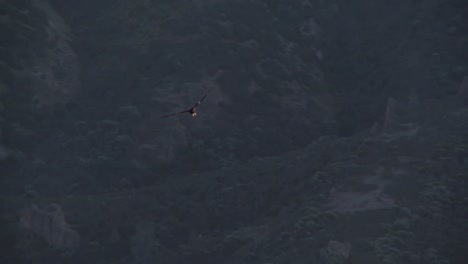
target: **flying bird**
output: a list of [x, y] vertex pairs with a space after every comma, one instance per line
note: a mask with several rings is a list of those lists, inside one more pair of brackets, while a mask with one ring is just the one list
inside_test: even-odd
[[174, 114], [172, 114], [161, 116], [163, 117], [167, 117], [174, 116], [185, 113], [189, 113], [193, 116], [191, 117], [196, 117], [197, 115], [196, 109], [207, 96], [208, 95], [208, 91], [195, 105], [188, 109]]

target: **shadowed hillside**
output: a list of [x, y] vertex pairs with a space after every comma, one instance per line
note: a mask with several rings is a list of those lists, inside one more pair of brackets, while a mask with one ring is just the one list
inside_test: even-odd
[[[0, 30], [10, 37], [1, 41], [0, 124], [1, 247], [7, 252], [0, 257], [0, 263], [340, 263], [464, 263], [468, 233], [465, 223], [468, 212], [468, 114], [467, 110], [468, 42], [468, 6], [461, 0], [395, 1], [274, 1], [258, 0], [158, 1], [144, 0], [92, 1], [20, 0], [0, 2]], [[195, 118], [185, 115], [168, 118], [160, 116], [187, 109], [209, 91]]]

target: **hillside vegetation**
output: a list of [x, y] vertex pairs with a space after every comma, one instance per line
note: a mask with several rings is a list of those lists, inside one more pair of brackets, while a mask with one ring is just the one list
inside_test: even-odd
[[[318, 1], [222, 1], [83, 0], [79, 1], [0, 1], [0, 28], [11, 36], [0, 44], [2, 70], [0, 88], [1, 247], [4, 251], [0, 263], [377, 263], [464, 263], [468, 233], [465, 223], [468, 212], [468, 132], [467, 85], [460, 84], [468, 72], [468, 8], [464, 1]], [[161, 115], [179, 111], [194, 103], [209, 90], [196, 119], [186, 116], [164, 119]]]

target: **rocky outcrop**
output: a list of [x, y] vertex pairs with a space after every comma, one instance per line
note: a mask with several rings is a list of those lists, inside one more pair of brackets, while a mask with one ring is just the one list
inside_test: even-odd
[[398, 127], [405, 119], [407, 111], [407, 106], [402, 103], [391, 97], [387, 100], [383, 126], [382, 128], [384, 132], [388, 132], [398, 128]]
[[330, 240], [327, 245], [326, 249], [321, 252], [322, 256], [323, 259], [327, 261], [327, 263], [334, 263], [338, 264], [342, 263], [346, 263], [350, 256], [351, 251], [351, 247], [350, 243], [346, 242], [342, 242], [334, 240]]
[[80, 64], [77, 55], [71, 45], [73, 34], [70, 28], [61, 16], [47, 1], [36, 0], [32, 3], [37, 9], [45, 13], [47, 21], [46, 28], [48, 46], [43, 56], [37, 56], [29, 66], [25, 70], [31, 73], [36, 84], [32, 88], [33, 92], [32, 99], [36, 106], [41, 107], [65, 103], [71, 99], [80, 88]]
[[33, 204], [31, 207], [23, 208], [20, 212], [20, 227], [24, 229], [32, 232], [45, 240], [50, 245], [58, 249], [73, 251], [77, 249], [80, 243], [80, 235], [66, 223], [64, 214], [60, 205], [56, 204], [50, 204], [46, 209], [42, 209]]
[[369, 135], [376, 135], [380, 134], [384, 132], [390, 132], [394, 131], [399, 128], [402, 123], [407, 119], [408, 113], [408, 106], [393, 98], [389, 97], [386, 102], [385, 110], [384, 115], [382, 121], [375, 121], [369, 130]]
[[72, 36], [71, 31], [58, 13], [46, 1], [34, 0], [26, 0], [22, 1], [0, 1], [1, 14], [0, 29], [6, 37], [2, 42], [0, 49], [0, 120], [0, 145], [10, 150], [12, 160], [19, 160], [24, 159], [25, 155], [18, 155], [14, 153], [30, 153], [37, 143], [42, 141], [50, 132], [41, 133], [45, 123], [56, 121], [49, 118], [51, 113], [68, 102], [80, 87], [79, 74], [79, 64], [76, 55], [71, 47]]

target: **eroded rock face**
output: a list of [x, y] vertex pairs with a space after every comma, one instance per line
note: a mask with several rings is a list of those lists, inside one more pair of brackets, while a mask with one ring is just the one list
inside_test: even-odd
[[43, 209], [39, 208], [38, 206], [33, 204], [31, 207], [27, 207], [20, 210], [20, 227], [30, 231], [44, 239], [48, 243], [55, 248], [73, 251], [77, 249], [80, 243], [80, 235], [67, 224], [61, 206], [57, 204], [50, 204], [47, 208]]
[[27, 70], [32, 73], [34, 79], [37, 84], [31, 87], [33, 92], [32, 99], [37, 107], [45, 107], [57, 104], [67, 103], [80, 88], [80, 66], [78, 57], [70, 44], [73, 34], [70, 28], [59, 13], [46, 1], [41, 1], [37, 0], [32, 2], [34, 6], [45, 13], [47, 20], [46, 30], [47, 36], [47, 41], [51, 44], [47, 47], [44, 55], [35, 58]]
[[[46, 1], [32, 0], [24, 1], [0, 1], [0, 9], [2, 13], [1, 27], [7, 37], [2, 42], [1, 48], [0, 99], [0, 144], [13, 152], [19, 150], [23, 152], [30, 152], [35, 145], [49, 135], [50, 131], [41, 135], [40, 131], [45, 123], [54, 122], [57, 118], [48, 119], [54, 111], [69, 102], [80, 87], [80, 68], [77, 56], [71, 47], [72, 33], [70, 29], [59, 14]], [[12, 159], [17, 159], [12, 155]]]
[[389, 97], [387, 101], [383, 127], [383, 131], [388, 132], [397, 128], [402, 122], [405, 119], [407, 111], [407, 106], [393, 98]]
[[342, 261], [338, 263], [344, 263], [345, 260], [349, 258], [351, 251], [351, 245], [347, 242], [341, 242], [334, 240], [330, 240], [328, 243], [327, 248], [327, 252], [330, 256], [335, 258], [336, 259]]

